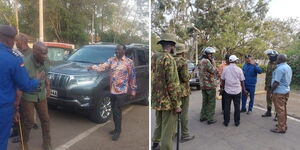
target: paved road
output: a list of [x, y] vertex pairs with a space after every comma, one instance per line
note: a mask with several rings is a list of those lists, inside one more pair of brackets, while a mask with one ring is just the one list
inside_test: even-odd
[[[109, 132], [113, 129], [113, 125], [112, 120], [104, 124], [96, 124], [87, 119], [85, 115], [64, 110], [50, 110], [51, 126], [51, 130], [53, 146], [56, 150], [116, 150], [120, 149], [125, 150], [148, 150], [149, 134], [149, 129], [148, 118], [149, 114], [148, 107], [132, 104], [133, 105], [128, 105], [123, 108], [123, 130], [120, 139], [116, 142], [112, 141]], [[36, 130], [32, 130], [31, 138], [29, 143], [30, 147], [30, 150], [42, 150], [41, 129]], [[9, 146], [8, 150], [18, 150], [18, 144], [13, 144], [9, 142]]]
[[[190, 132], [194, 134], [197, 137], [192, 141], [187, 142], [180, 145], [181, 150], [249, 150], [298, 150], [300, 147], [299, 136], [300, 138], [300, 121], [288, 119], [288, 130], [286, 134], [280, 134], [280, 135], [270, 132], [269, 130], [275, 127], [275, 122], [270, 118], [262, 118], [261, 115], [264, 111], [260, 109], [256, 106], [251, 115], [241, 114], [241, 123], [239, 127], [234, 126], [233, 113], [231, 114], [231, 120], [228, 127], [224, 127], [222, 123], [223, 121], [223, 116], [221, 113], [221, 100], [217, 101], [217, 105], [215, 118], [218, 122], [212, 125], [208, 125], [205, 123], [200, 123], [199, 120], [201, 106], [202, 100], [201, 91], [193, 91], [190, 99], [189, 124], [190, 128]], [[152, 130], [152, 134], [154, 129], [155, 121], [154, 111], [152, 111], [152, 124], [151, 122]], [[174, 142], [174, 150], [175, 148], [175, 140]], [[233, 112], [233, 105], [232, 107], [232, 112]]]

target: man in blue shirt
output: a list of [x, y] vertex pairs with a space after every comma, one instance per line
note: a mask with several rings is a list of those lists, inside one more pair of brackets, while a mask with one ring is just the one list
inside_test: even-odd
[[271, 130], [271, 132], [278, 133], [285, 133], [287, 129], [287, 123], [286, 125], [287, 117], [287, 111], [286, 107], [287, 103], [289, 97], [290, 85], [292, 78], [292, 70], [290, 66], [286, 63], [287, 59], [286, 55], [282, 54], [279, 54], [277, 58], [277, 64], [278, 64], [272, 75], [272, 89], [271, 89], [273, 94], [272, 96], [273, 104], [274, 102], [276, 113], [277, 111], [278, 121], [277, 128]]
[[30, 79], [27, 73], [23, 63], [22, 58], [15, 53], [13, 53], [12, 49], [14, 45], [16, 33], [16, 29], [10, 26], [6, 25], [0, 25], [0, 84], [0, 143], [0, 150], [7, 150], [7, 145], [8, 139], [14, 116], [14, 115], [18, 116], [18, 107], [15, 107], [14, 104], [16, 97], [16, 92], [17, 88], [23, 91], [30, 91], [34, 90], [38, 88], [40, 83], [39, 80], [46, 76], [42, 73], [38, 73], [37, 80]]
[[[242, 68], [245, 78], [245, 85], [246, 89], [249, 93], [250, 95], [250, 99], [249, 103], [248, 110], [247, 114], [250, 114], [252, 111], [253, 105], [254, 103], [255, 89], [257, 81], [257, 74], [261, 74], [262, 73], [262, 69], [259, 66], [253, 59], [251, 55], [247, 55], [246, 57], [245, 55], [246, 62], [243, 66], [243, 68]], [[246, 108], [247, 96], [243, 95], [242, 98], [242, 105], [241, 112], [246, 112]]]

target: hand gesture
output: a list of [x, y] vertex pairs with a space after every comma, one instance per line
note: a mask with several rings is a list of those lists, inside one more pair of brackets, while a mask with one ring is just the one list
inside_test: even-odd
[[244, 90], [243, 91], [244, 96], [248, 97], [248, 91]]
[[43, 71], [41, 72], [36, 73], [36, 78], [39, 80], [44, 80], [46, 77], [45, 72]]
[[50, 89], [46, 89], [46, 96], [47, 98], [50, 97], [51, 91]]
[[178, 108], [175, 108], [175, 113], [179, 114], [180, 112], [181, 114], [182, 109], [180, 107], [176, 107]]
[[93, 70], [93, 66], [88, 66], [87, 69], [88, 71]]
[[15, 123], [19, 122], [20, 118], [20, 115], [18, 111], [16, 111], [14, 117], [14, 121]]
[[224, 89], [220, 89], [219, 92], [219, 96], [223, 95]]

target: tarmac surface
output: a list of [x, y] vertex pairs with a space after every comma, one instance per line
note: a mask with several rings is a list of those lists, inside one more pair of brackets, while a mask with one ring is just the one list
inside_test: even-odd
[[[132, 104], [124, 106], [123, 111], [122, 133], [118, 141], [112, 141], [109, 133], [114, 127], [113, 121], [111, 120], [103, 124], [97, 124], [88, 120], [87, 116], [83, 114], [77, 112], [69, 111], [63, 109], [55, 110], [50, 110], [51, 128], [52, 143], [54, 150], [123, 150], [148, 150], [149, 142], [149, 124], [148, 120], [149, 116], [149, 110], [147, 106], [143, 106], [136, 104]], [[29, 143], [29, 150], [42, 150], [42, 141], [41, 128], [36, 130], [32, 130]], [[19, 144], [14, 144], [9, 141], [9, 145], [8, 150], [21, 150]]]
[[[191, 134], [195, 135], [195, 139], [184, 143], [180, 143], [180, 150], [300, 150], [300, 144], [299, 140], [300, 134], [300, 120], [295, 118], [289, 117], [287, 122], [288, 128], [287, 132], [284, 134], [278, 134], [270, 132], [270, 129], [274, 129], [277, 122], [273, 121], [273, 117], [263, 118], [261, 116], [265, 111], [266, 105], [264, 92], [262, 92], [264, 83], [264, 75], [260, 75], [256, 90], [263, 94], [256, 95], [255, 100], [255, 105], [252, 114], [241, 113], [241, 123], [239, 127], [234, 126], [233, 115], [233, 105], [232, 103], [230, 122], [227, 128], [223, 124], [223, 116], [221, 113], [221, 100], [217, 100], [215, 118], [218, 122], [209, 126], [206, 122], [201, 123], [199, 120], [202, 101], [201, 91], [193, 90], [190, 97], [189, 114], [189, 125]], [[292, 92], [288, 104], [288, 112], [291, 117], [293, 113], [298, 118], [300, 115], [298, 108], [300, 107], [299, 102], [300, 100], [297, 94]], [[151, 124], [152, 134], [155, 126], [155, 114], [152, 109], [151, 114], [152, 123]], [[176, 149], [176, 142], [174, 138], [174, 144], [173, 149]]]

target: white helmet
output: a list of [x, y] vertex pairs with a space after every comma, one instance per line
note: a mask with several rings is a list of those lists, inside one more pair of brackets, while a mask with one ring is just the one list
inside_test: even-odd
[[276, 50], [270, 49], [267, 50], [263, 52], [267, 55], [275, 56], [279, 54]]
[[202, 50], [202, 54], [205, 55], [209, 53], [212, 54], [212, 53], [216, 53], [216, 49], [212, 47], [207, 47]]

